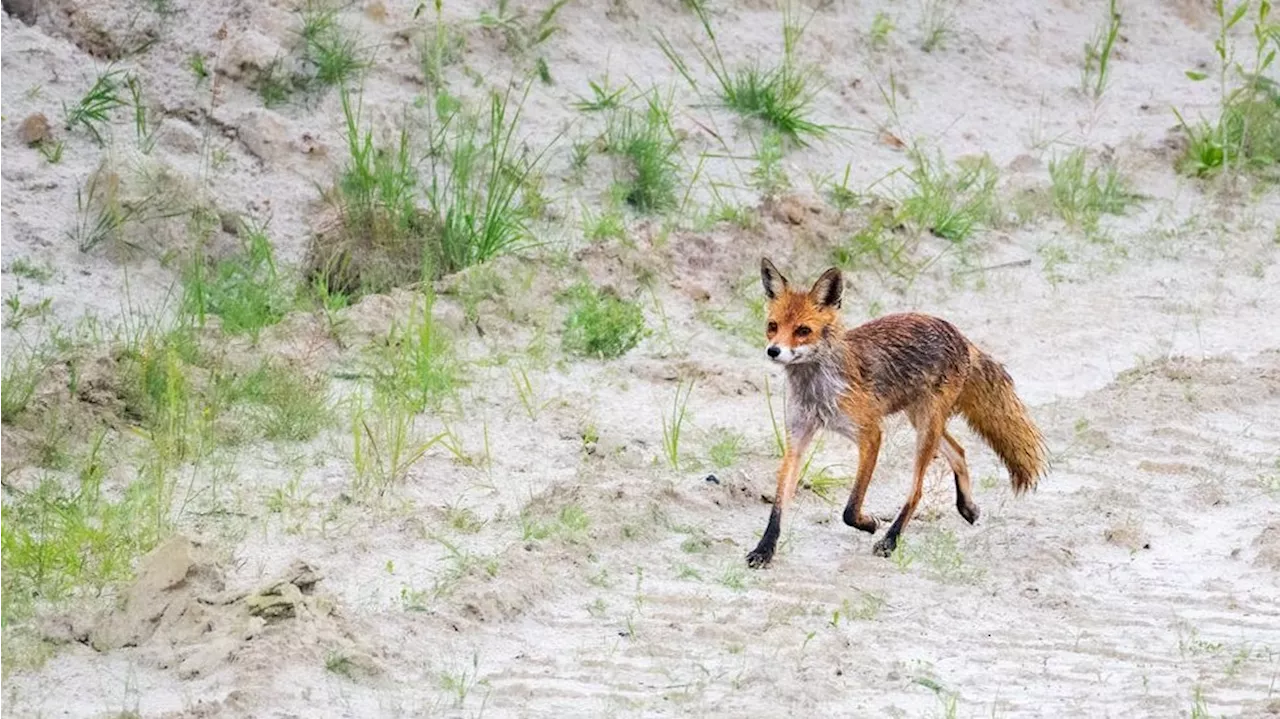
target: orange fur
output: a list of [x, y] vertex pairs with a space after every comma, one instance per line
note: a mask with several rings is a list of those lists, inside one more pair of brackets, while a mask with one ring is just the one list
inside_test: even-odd
[[940, 454], [952, 469], [956, 487], [958, 512], [972, 524], [980, 514], [973, 501], [964, 450], [946, 430], [947, 421], [956, 413], [964, 416], [973, 430], [989, 444], [1008, 468], [1015, 495], [1033, 487], [1045, 470], [1046, 449], [1040, 433], [1014, 391], [1013, 381], [1002, 366], [976, 347], [947, 321], [919, 313], [890, 314], [846, 331], [838, 317], [843, 285], [838, 269], [827, 270], [809, 291], [795, 291], [767, 259], [762, 261], [762, 282], [769, 300], [766, 333], [769, 357], [786, 364], [789, 387], [787, 449], [777, 477], [777, 490], [768, 525], [759, 545], [747, 556], [750, 566], [763, 566], [772, 559], [784, 512], [795, 490], [801, 458], [818, 429], [834, 430], [858, 442], [859, 466], [843, 518], [848, 525], [873, 534], [880, 522], [863, 512], [863, 502], [872, 477], [881, 441], [883, 419], [904, 411], [917, 433], [913, 490], [887, 533], [874, 547], [877, 554], [889, 556], [921, 499], [924, 475], [931, 461]]

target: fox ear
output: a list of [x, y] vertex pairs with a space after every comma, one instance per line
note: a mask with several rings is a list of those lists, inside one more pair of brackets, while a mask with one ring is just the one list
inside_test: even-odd
[[844, 290], [842, 274], [838, 268], [832, 267], [823, 273], [815, 283], [809, 293], [811, 299], [820, 306], [840, 309]]
[[761, 278], [764, 291], [768, 299], [775, 299], [778, 295], [786, 290], [788, 286], [788, 281], [778, 270], [768, 258], [762, 258], [761, 263]]

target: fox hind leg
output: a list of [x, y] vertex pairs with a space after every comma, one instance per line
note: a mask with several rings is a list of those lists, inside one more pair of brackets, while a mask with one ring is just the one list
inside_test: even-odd
[[939, 450], [950, 466], [953, 472], [956, 490], [956, 507], [961, 516], [971, 525], [975, 523], [980, 515], [980, 511], [972, 497], [971, 483], [963, 448], [945, 429], [942, 433], [942, 441], [939, 445]]
[[914, 479], [911, 493], [884, 537], [873, 546], [873, 553], [882, 557], [889, 557], [896, 548], [899, 536], [911, 519], [922, 496], [924, 476], [930, 464], [936, 456], [947, 416], [946, 412], [931, 412], [923, 416], [914, 415], [910, 417], [917, 432], [917, 453], [914, 471]]

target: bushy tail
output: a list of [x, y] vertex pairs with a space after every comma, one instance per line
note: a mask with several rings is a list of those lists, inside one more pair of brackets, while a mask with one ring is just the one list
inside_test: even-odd
[[986, 441], [1001, 459], [1010, 472], [1013, 491], [1016, 495], [1034, 488], [1046, 465], [1046, 448], [1041, 434], [1029, 416], [1026, 408], [1015, 393], [1013, 381], [1003, 366], [984, 353], [974, 350], [974, 362], [964, 388], [957, 402], [957, 409], [963, 414], [971, 428]]

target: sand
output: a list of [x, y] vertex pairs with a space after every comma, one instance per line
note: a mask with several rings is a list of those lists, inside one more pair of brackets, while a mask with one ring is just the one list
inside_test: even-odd
[[[306, 443], [252, 444], [228, 461], [223, 514], [175, 510], [175, 537], [138, 561], [132, 582], [37, 612], [50, 657], [9, 670], [2, 685], [5, 717], [743, 716], [1064, 717], [1278, 716], [1280, 708], [1280, 207], [1274, 189], [1177, 176], [1174, 106], [1190, 117], [1213, 111], [1216, 87], [1187, 80], [1185, 69], [1212, 67], [1215, 20], [1207, 2], [1126, 1], [1109, 86], [1100, 101], [1078, 90], [1082, 50], [1105, 13], [1102, 2], [957, 3], [942, 47], [922, 51], [919, 3], [825, 2], [799, 9], [813, 16], [798, 51], [826, 80], [813, 105], [818, 120], [847, 129], [784, 155], [791, 188], [767, 200], [746, 186], [760, 129], [715, 104], [711, 74], [693, 60], [699, 93], [682, 79], [655, 41], [659, 30], [692, 62], [701, 27], [690, 9], [675, 0], [570, 0], [555, 18], [560, 30], [529, 54], [473, 21], [490, 6], [469, 0], [442, 6], [467, 38], [462, 61], [446, 68], [451, 90], [469, 101], [515, 86], [542, 56], [555, 83], [531, 85], [520, 135], [531, 149], [555, 141], [546, 166], [549, 215], [535, 227], [541, 246], [440, 281], [436, 312], [471, 366], [457, 414], [420, 417], [423, 429], [450, 428], [470, 462], [435, 446], [388, 497], [352, 501], [349, 435], [339, 426]], [[3, 14], [3, 294], [46, 314], [3, 330], [5, 353], [58, 327], [112, 326], [133, 313], [171, 313], [181, 254], [189, 250], [184, 219], [157, 219], [131, 230], [131, 247], [77, 248], [77, 193], [102, 166], [131, 198], [155, 188], [269, 222], [281, 266], [298, 268], [324, 212], [319, 193], [345, 161], [343, 117], [337, 92], [268, 110], [250, 84], [256, 70], [297, 43], [298, 16], [287, 2], [165, 3], [52, 0], [34, 5], [34, 25]], [[748, 318], [760, 255], [769, 254], [795, 281], [811, 281], [871, 211], [867, 203], [840, 215], [813, 185], [845, 173], [857, 192], [902, 193], [907, 155], [891, 138], [915, 140], [949, 160], [986, 154], [1000, 171], [1002, 196], [1048, 185], [1048, 161], [1078, 146], [1117, 163], [1144, 200], [1090, 236], [1052, 216], [986, 224], [960, 253], [939, 238], [922, 238], [917, 254], [938, 259], [907, 279], [873, 269], [846, 273], [846, 322], [909, 308], [945, 317], [1006, 365], [1049, 442], [1053, 467], [1036, 492], [1015, 499], [991, 450], [954, 422], [971, 464], [983, 517], [971, 528], [955, 512], [950, 476], [938, 462], [898, 560], [873, 557], [870, 538], [840, 523], [847, 481], [799, 491], [771, 568], [751, 572], [743, 559], [764, 528], [777, 460], [765, 391], [783, 382], [749, 333], [714, 329], [707, 317]], [[698, 172], [681, 222], [631, 217], [626, 242], [584, 240], [581, 209], [603, 207], [612, 166], [595, 155], [580, 176], [570, 168], [570, 143], [599, 133], [600, 121], [571, 107], [602, 75], [673, 93], [687, 181]], [[416, 42], [435, 10], [381, 0], [344, 6], [339, 16], [374, 60], [363, 82], [364, 114], [381, 133], [427, 110]], [[348, 333], [337, 343], [318, 316], [300, 312], [231, 353], [283, 355], [333, 376], [336, 397], [355, 389], [344, 369], [413, 304], [401, 290], [340, 312]], [[562, 305], [551, 299], [582, 276], [642, 302], [651, 333], [635, 350], [610, 362], [560, 356]], [[140, 79], [153, 112], [154, 150], [140, 151], [129, 107], [116, 113], [104, 146], [62, 127], [62, 112], [115, 56]], [[709, 4], [729, 66], [780, 54], [782, 14], [771, 2]], [[868, 504], [876, 515], [893, 514], [907, 493], [912, 434], [900, 418], [891, 421]], [[680, 380], [694, 380], [679, 470], [662, 458], [662, 421]], [[22, 140], [22, 123], [43, 112], [65, 154], [53, 165]], [[851, 477], [857, 449], [832, 435], [812, 462], [828, 476]], [[717, 196], [752, 209], [755, 227], [693, 221]], [[529, 416], [501, 356], [527, 368], [540, 410]], [[743, 437], [736, 462], [714, 467], [709, 448], [729, 432]], [[894, 20], [885, 46], [873, 49], [868, 32], [878, 11]], [[47, 282], [14, 274], [17, 259], [54, 268]], [[6, 494], [39, 471], [6, 463]], [[197, 84], [186, 59], [203, 52], [211, 76]], [[551, 361], [520, 360], [538, 342], [550, 343]], [[22, 439], [5, 424], [5, 453]], [[551, 529], [531, 539], [530, 521]]]

